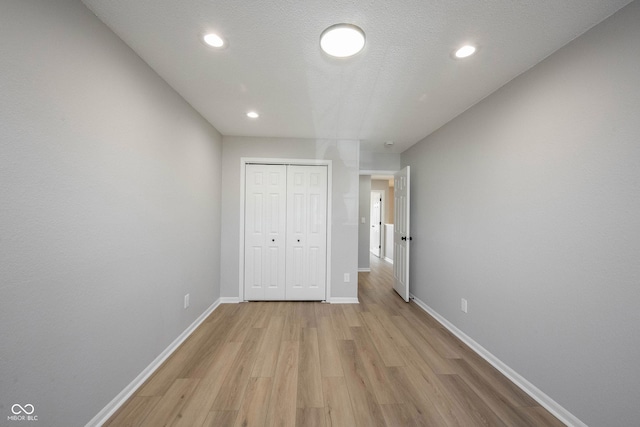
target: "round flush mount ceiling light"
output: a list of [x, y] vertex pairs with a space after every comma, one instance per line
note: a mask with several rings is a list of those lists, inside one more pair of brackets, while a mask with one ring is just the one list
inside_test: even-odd
[[343, 58], [352, 56], [363, 50], [365, 43], [365, 35], [362, 29], [355, 25], [342, 23], [330, 26], [321, 33], [320, 40], [320, 45], [323, 51], [329, 55], [336, 57]]
[[225, 42], [223, 38], [218, 35], [214, 33], [208, 33], [203, 36], [203, 39], [204, 43], [212, 47], [219, 48], [221, 48], [225, 46]]
[[247, 117], [252, 118], [250, 119], [255, 119], [259, 118], [259, 114], [257, 112], [253, 111], [250, 111], [246, 113]]
[[388, 147], [390, 147], [394, 145], [394, 142], [390, 140], [386, 141], [385, 141], [384, 145]]
[[476, 52], [477, 48], [475, 46], [469, 45], [465, 45], [455, 51], [454, 56], [457, 58], [464, 58], [468, 57], [472, 55]]

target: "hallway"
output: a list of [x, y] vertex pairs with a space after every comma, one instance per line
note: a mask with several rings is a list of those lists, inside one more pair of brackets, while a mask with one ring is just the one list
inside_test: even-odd
[[221, 305], [105, 425], [110, 426], [288, 426], [404, 426], [413, 425], [446, 426], [562, 426], [560, 422], [453, 336], [412, 302], [407, 304], [392, 290], [392, 265], [371, 256], [371, 273], [359, 273], [359, 304], [336, 305], [313, 302], [257, 302]]

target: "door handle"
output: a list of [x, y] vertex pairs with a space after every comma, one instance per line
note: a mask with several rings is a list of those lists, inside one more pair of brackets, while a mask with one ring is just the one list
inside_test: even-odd
[[275, 243], [275, 239], [271, 239], [273, 243], [274, 241]]
[[402, 240], [406, 241], [407, 240], [406, 236], [402, 236], [401, 239]]

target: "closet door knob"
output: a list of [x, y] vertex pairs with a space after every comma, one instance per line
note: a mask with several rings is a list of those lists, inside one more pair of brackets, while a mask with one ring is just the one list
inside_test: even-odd
[[297, 239], [298, 244], [300, 241], [300, 239]]
[[275, 242], [275, 239], [272, 239], [272, 242]]

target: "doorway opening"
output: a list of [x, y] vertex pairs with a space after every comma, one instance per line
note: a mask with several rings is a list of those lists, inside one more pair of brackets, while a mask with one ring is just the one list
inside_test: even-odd
[[394, 236], [394, 179], [393, 175], [372, 175], [371, 179], [370, 214], [369, 212], [370, 234], [369, 242], [370, 248], [370, 253], [388, 263], [393, 264], [394, 254], [394, 246], [393, 242]]
[[361, 171], [360, 184], [360, 212], [362, 212], [360, 219], [358, 257], [358, 271], [364, 274], [375, 275], [379, 268], [372, 268], [374, 264], [384, 263], [393, 268], [393, 280], [391, 284], [400, 297], [408, 303], [410, 297], [409, 286], [409, 263], [410, 241], [414, 239], [410, 234], [410, 168], [408, 166], [397, 172], [383, 172], [389, 175], [367, 174]]

